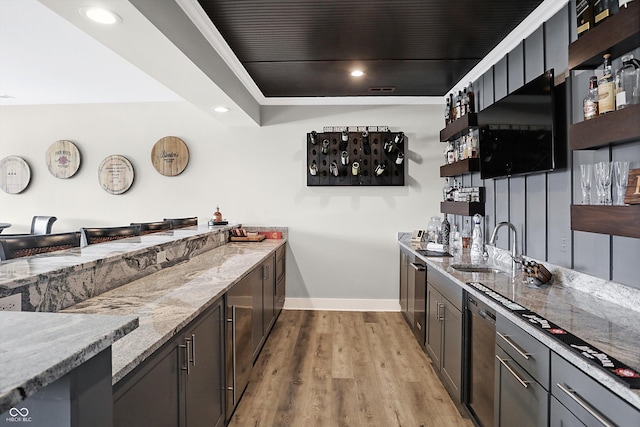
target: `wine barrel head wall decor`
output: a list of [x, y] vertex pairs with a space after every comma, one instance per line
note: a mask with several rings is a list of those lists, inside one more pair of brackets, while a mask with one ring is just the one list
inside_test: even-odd
[[345, 127], [324, 127], [322, 132], [313, 131], [307, 134], [306, 142], [307, 154], [307, 186], [403, 186], [405, 173], [405, 153], [407, 146], [407, 136], [402, 132], [391, 132], [387, 126], [359, 126]]

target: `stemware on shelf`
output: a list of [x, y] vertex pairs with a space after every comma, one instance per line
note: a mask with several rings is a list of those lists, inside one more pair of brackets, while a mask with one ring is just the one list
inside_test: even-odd
[[613, 164], [613, 168], [615, 172], [616, 200], [616, 205], [624, 205], [624, 199], [627, 185], [628, 181], [629, 167], [629, 161], [614, 161]]
[[580, 165], [581, 175], [582, 202], [582, 204], [591, 204], [591, 196], [590, 192], [591, 188], [592, 164], [584, 164]]

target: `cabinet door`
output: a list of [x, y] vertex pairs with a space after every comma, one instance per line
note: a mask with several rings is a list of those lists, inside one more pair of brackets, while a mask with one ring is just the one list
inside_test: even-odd
[[551, 397], [550, 402], [550, 421], [549, 425], [555, 427], [586, 427], [580, 420], [558, 401], [555, 397]]
[[400, 249], [400, 262], [399, 285], [399, 297], [400, 303], [401, 311], [406, 317], [407, 307], [407, 303], [408, 269], [408, 257], [407, 253]]
[[262, 334], [265, 339], [274, 323], [275, 316], [275, 294], [276, 292], [275, 287], [276, 283], [275, 278], [276, 278], [275, 269], [275, 257], [271, 257], [271, 259], [265, 262], [262, 267], [263, 273], [263, 329]]
[[250, 272], [248, 276], [243, 280], [247, 280], [250, 284], [252, 291], [253, 317], [252, 348], [252, 354], [254, 359], [256, 358], [262, 342], [263, 336], [264, 307], [263, 292], [263, 270], [261, 265]]
[[441, 375], [444, 380], [445, 386], [450, 389], [450, 394], [460, 402], [461, 401], [462, 361], [462, 342], [463, 338], [462, 333], [462, 313], [443, 297], [443, 308], [441, 308], [441, 315], [445, 318], [442, 322], [443, 326], [442, 339], [442, 354], [441, 358], [442, 362], [441, 371]]
[[193, 328], [186, 333], [185, 338], [188, 346], [189, 368], [183, 375], [186, 392], [185, 404], [187, 424], [188, 427], [204, 427], [221, 426], [224, 421], [224, 319], [224, 313], [222, 301], [218, 301]]
[[178, 340], [172, 340], [160, 349], [114, 386], [114, 427], [128, 427], [132, 426], [147, 427], [175, 427], [184, 425], [181, 415], [180, 364], [182, 358], [178, 349]]
[[548, 423], [548, 392], [504, 352], [500, 347], [496, 345], [495, 378], [495, 385], [496, 389], [494, 406], [495, 410], [495, 427], [546, 427]]
[[427, 285], [427, 317], [426, 340], [426, 348], [437, 370], [441, 365], [442, 343], [442, 313], [441, 315], [443, 298], [440, 293], [431, 286]]

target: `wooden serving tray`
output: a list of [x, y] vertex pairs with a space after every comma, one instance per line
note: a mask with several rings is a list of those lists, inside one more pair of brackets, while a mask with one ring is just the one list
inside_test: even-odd
[[262, 241], [266, 239], [266, 235], [257, 235], [259, 236], [252, 237], [246, 236], [248, 237], [236, 237], [232, 236], [230, 237], [230, 241], [241, 242], [258, 242]]

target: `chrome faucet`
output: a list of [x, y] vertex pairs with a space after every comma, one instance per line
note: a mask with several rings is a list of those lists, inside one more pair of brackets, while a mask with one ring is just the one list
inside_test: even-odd
[[517, 229], [512, 223], [504, 221], [506, 222], [501, 222], [496, 225], [493, 231], [489, 241], [489, 245], [495, 246], [495, 242], [497, 239], [497, 232], [501, 227], [506, 226], [513, 231], [513, 237], [511, 246], [512, 268], [513, 273], [515, 274], [516, 269], [519, 269], [522, 262], [522, 257], [518, 250], [518, 244]]

